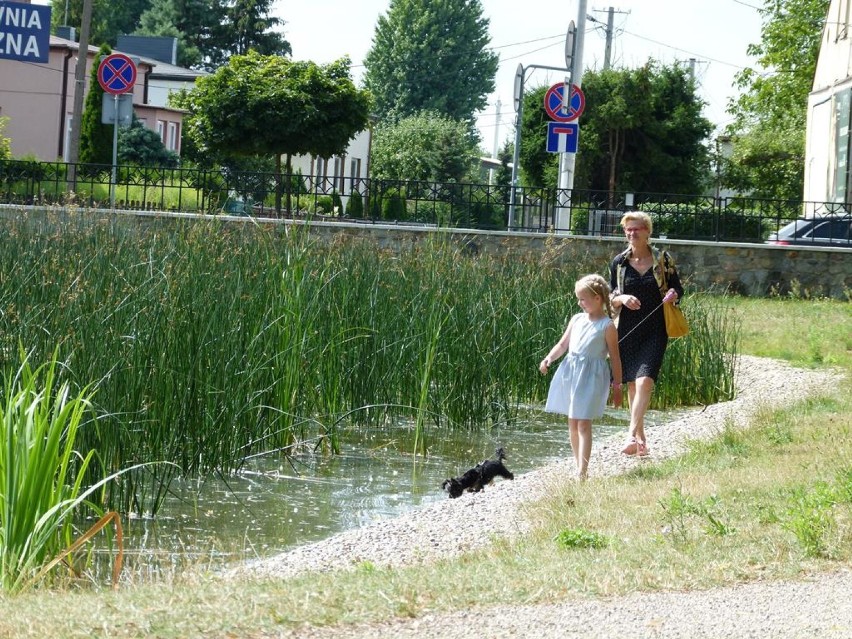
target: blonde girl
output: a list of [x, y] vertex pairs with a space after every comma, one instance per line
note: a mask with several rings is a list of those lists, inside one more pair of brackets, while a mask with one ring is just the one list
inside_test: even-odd
[[584, 480], [587, 476], [592, 444], [592, 421], [603, 416], [611, 386], [614, 405], [620, 406], [622, 402], [621, 378], [622, 374], [616, 327], [611, 319], [610, 288], [602, 276], [591, 274], [583, 277], [575, 283], [575, 295], [582, 311], [571, 318], [563, 335], [539, 365], [540, 373], [546, 374], [550, 366], [564, 354], [568, 352], [552, 378], [545, 408], [546, 411], [566, 415], [568, 419], [570, 440], [579, 479]]

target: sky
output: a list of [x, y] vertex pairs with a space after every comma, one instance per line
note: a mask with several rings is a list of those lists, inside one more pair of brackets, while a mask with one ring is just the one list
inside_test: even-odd
[[[755, 64], [746, 52], [749, 44], [759, 43], [762, 23], [758, 10], [764, 0], [619, 0], [618, 4], [586, 0], [587, 16], [583, 52], [584, 69], [601, 69], [604, 61], [605, 33], [609, 6], [614, 8], [614, 32], [611, 58], [612, 66], [632, 68], [643, 65], [651, 58], [667, 64], [678, 62], [693, 66], [701, 98], [707, 103], [703, 114], [719, 128], [732, 120], [726, 111], [729, 99], [738, 95], [733, 79], [737, 72]], [[578, 22], [579, 0], [481, 0], [484, 18], [488, 19], [492, 48], [501, 56], [495, 89], [477, 116], [483, 147], [490, 152], [514, 136], [514, 83], [518, 65], [565, 67], [565, 44], [569, 22]], [[359, 86], [363, 70], [362, 61], [371, 47], [378, 16], [387, 14], [391, 0], [274, 0], [272, 14], [285, 21], [283, 31], [292, 48], [292, 59], [327, 63], [346, 55], [351, 57], [353, 77]], [[528, 89], [564, 81], [564, 73], [528, 68], [526, 83]]]

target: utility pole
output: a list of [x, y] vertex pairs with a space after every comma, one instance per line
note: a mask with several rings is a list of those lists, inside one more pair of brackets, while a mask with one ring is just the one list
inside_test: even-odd
[[689, 77], [694, 82], [696, 79], [696, 69], [697, 65], [703, 64], [707, 64], [707, 62], [702, 60], [698, 60], [693, 57], [687, 60]]
[[606, 70], [610, 69], [611, 63], [612, 41], [613, 37], [614, 7], [608, 7], [608, 13], [607, 26], [605, 31], [606, 39], [604, 61], [603, 69]]
[[[614, 39], [614, 16], [616, 13], [627, 14], [627, 11], [616, 11], [611, 5], [607, 10], [607, 24], [605, 30], [605, 49], [603, 69], [604, 70], [611, 68], [612, 58], [612, 47]], [[589, 15], [589, 20], [593, 22], [601, 22], [590, 16]], [[594, 10], [598, 12], [601, 10]]]
[[69, 167], [68, 176], [72, 189], [76, 191], [76, 164], [79, 159], [81, 124], [85, 88], [86, 84], [86, 70], [88, 58], [88, 44], [92, 13], [93, 0], [83, 0], [82, 20], [75, 73], [75, 87], [70, 136], [69, 147]]
[[[501, 110], [502, 103], [498, 97], [496, 105], [496, 120], [492, 151], [492, 158], [496, 159], [498, 156], [499, 130], [500, 126]], [[489, 184], [493, 184], [494, 180], [494, 168], [489, 169]]]

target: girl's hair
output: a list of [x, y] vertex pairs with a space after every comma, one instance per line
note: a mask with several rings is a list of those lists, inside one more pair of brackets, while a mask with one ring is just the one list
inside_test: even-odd
[[640, 211], [628, 211], [621, 217], [620, 224], [623, 230], [628, 222], [638, 222], [646, 227], [650, 235], [653, 233], [653, 225], [651, 217], [647, 213]]
[[575, 290], [579, 288], [585, 288], [601, 298], [607, 315], [611, 318], [613, 317], [613, 311], [610, 299], [610, 288], [607, 282], [601, 275], [595, 274], [590, 274], [582, 277], [575, 283]]

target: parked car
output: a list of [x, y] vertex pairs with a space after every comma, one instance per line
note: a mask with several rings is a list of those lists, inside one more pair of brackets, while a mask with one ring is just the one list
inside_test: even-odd
[[852, 248], [852, 215], [844, 215], [840, 216], [832, 216], [805, 218], [793, 221], [783, 227], [776, 233], [770, 233], [766, 243], [781, 245], [795, 245], [845, 247]]

